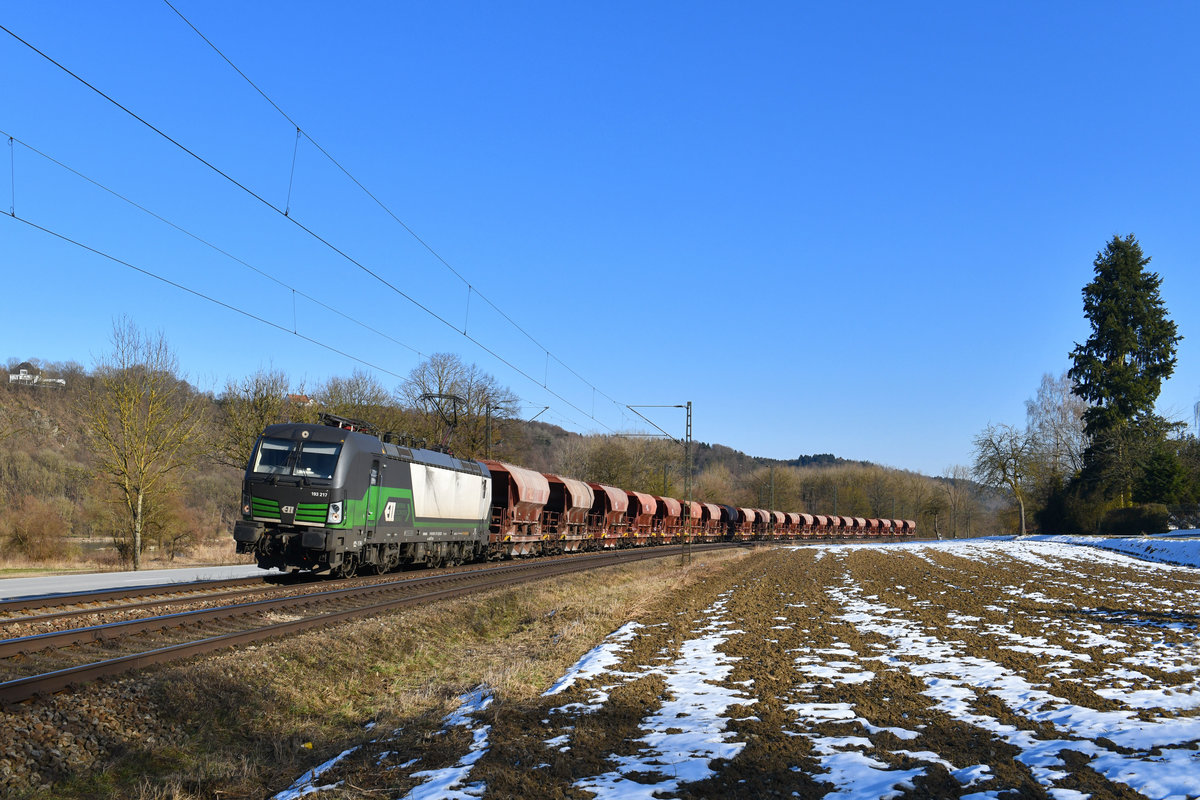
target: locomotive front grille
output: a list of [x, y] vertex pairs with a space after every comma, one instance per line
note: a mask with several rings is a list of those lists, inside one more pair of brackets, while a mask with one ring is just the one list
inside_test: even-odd
[[255, 518], [261, 518], [275, 521], [279, 521], [281, 517], [281, 510], [278, 501], [256, 497], [251, 497], [252, 515]]
[[326, 521], [328, 513], [328, 504], [320, 503], [299, 503], [296, 508], [295, 519], [297, 523], [313, 525], [323, 525]]

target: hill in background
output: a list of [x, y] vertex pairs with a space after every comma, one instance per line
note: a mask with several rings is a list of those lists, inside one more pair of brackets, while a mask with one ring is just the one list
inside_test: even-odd
[[[802, 455], [785, 461], [751, 456], [719, 443], [693, 443], [691, 486], [685, 486], [682, 448], [672, 441], [635, 435], [581, 435], [541, 421], [522, 422], [492, 400], [506, 392], [488, 376], [451, 356], [450, 364], [474, 377], [495, 417], [459, 408], [457, 427], [449, 435], [449, 448], [462, 458], [491, 457], [534, 469], [682, 499], [689, 492], [697, 500], [777, 510], [916, 520], [922, 533], [961, 536], [993, 532], [1005, 521], [997, 516], [997, 498], [964, 478], [935, 478], [827, 454]], [[118, 565], [128, 557], [120, 504], [98, 465], [81, 410], [96, 389], [96, 373], [78, 364], [13, 360], [7, 364], [9, 374], [23, 376], [0, 384], [0, 500], [8, 510], [0, 520], [0, 535], [7, 552], [35, 560], [80, 557]], [[185, 384], [188, 395], [203, 402], [201, 453], [148, 500], [146, 541], [165, 558], [227, 541], [238, 512], [242, 466], [264, 424], [277, 421], [315, 421], [321, 410], [370, 421], [383, 429], [407, 432], [433, 443], [447, 438], [447, 415], [442, 410], [411, 402], [426, 386], [403, 386], [390, 392], [362, 372], [298, 392], [279, 373], [262, 373], [229, 383], [221, 393], [205, 393]]]

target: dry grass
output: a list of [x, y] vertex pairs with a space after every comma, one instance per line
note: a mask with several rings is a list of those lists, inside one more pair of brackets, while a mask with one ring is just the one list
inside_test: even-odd
[[[40, 560], [25, 558], [8, 551], [0, 559], [0, 578], [51, 576], [61, 574], [124, 571], [131, 569], [131, 565], [121, 560], [113, 546], [100, 544], [94, 540], [72, 539], [76, 555]], [[173, 560], [167, 558], [165, 552], [152, 549], [143, 554], [142, 568], [146, 570], [234, 564], [253, 564], [253, 556], [236, 554], [233, 538], [223, 536], [191, 545]]]
[[231, 536], [225, 535], [215, 538], [209, 539], [189, 545], [186, 551], [176, 556], [175, 560], [168, 560], [164, 554], [153, 552], [149, 554], [150, 568], [162, 568], [238, 564], [254, 564], [253, 556], [245, 554], [240, 555], [235, 552], [236, 545]]
[[485, 682], [501, 697], [518, 702], [539, 695], [580, 656], [617, 627], [680, 590], [714, 574], [744, 551], [705, 553], [687, 568], [670, 558], [596, 571], [359, 622], [139, 676], [154, 699], [152, 706], [135, 712], [173, 721], [177, 732], [169, 742], [127, 743], [86, 775], [76, 775], [31, 797], [86, 798], [261, 798], [285, 787], [304, 770], [352, 746], [367, 743], [379, 735], [363, 727], [373, 721], [383, 730], [399, 731], [415, 752], [429, 745], [428, 737], [463, 692]]

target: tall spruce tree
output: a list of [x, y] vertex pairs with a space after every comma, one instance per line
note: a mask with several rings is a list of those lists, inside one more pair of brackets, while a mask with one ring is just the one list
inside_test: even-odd
[[1084, 345], [1077, 344], [1070, 356], [1074, 363], [1068, 374], [1074, 382], [1073, 392], [1090, 404], [1082, 418], [1091, 443], [1088, 456], [1093, 473], [1121, 474], [1122, 478], [1115, 481], [1124, 506], [1137, 466], [1131, 463], [1133, 449], [1130, 437], [1161, 426], [1137, 424], [1150, 418], [1163, 381], [1173, 373], [1179, 337], [1175, 323], [1168, 318], [1159, 290], [1162, 277], [1145, 269], [1151, 258], [1145, 256], [1133, 234], [1124, 237], [1114, 236], [1094, 260], [1095, 279], [1083, 288], [1084, 311], [1093, 331]]
[[1174, 322], [1169, 319], [1159, 292], [1162, 277], [1143, 268], [1150, 262], [1132, 233], [1124, 238], [1115, 235], [1094, 260], [1095, 279], [1083, 288], [1084, 311], [1093, 331], [1084, 345], [1077, 344], [1071, 355], [1074, 364], [1068, 373], [1075, 383], [1074, 392], [1091, 405], [1083, 414], [1086, 433], [1091, 437], [1126, 425], [1139, 415], [1151, 413], [1161, 388], [1161, 382], [1172, 374], [1176, 363], [1176, 345], [1181, 340]]

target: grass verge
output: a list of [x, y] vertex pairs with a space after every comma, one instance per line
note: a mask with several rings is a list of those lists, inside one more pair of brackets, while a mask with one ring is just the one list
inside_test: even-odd
[[[305, 770], [375, 736], [368, 724], [410, 732], [417, 748], [466, 690], [487, 682], [504, 699], [519, 701], [539, 695], [580, 656], [618, 626], [743, 556], [744, 550], [706, 552], [685, 568], [673, 557], [604, 569], [398, 613], [148, 672], [110, 686], [93, 688], [8, 711], [0, 721], [11, 730], [33, 731], [38, 723], [62, 729], [66, 718], [78, 719], [95, 752], [51, 766], [38, 762], [33, 786], [16, 795], [31, 798], [124, 798], [160, 800], [263, 798], [286, 787]], [[0, 741], [0, 774], [17, 768]]]

